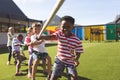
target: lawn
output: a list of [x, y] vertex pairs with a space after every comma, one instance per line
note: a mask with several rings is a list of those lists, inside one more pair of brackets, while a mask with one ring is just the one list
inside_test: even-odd
[[[120, 53], [120, 42], [104, 42], [96, 43], [98, 42], [91, 43], [87, 42], [83, 42], [84, 49], [84, 53], [82, 54], [80, 60], [79, 58], [80, 64], [77, 68], [78, 73], [79, 77], [80, 80], [120, 80], [120, 57], [119, 59]], [[8, 53], [7, 48], [0, 48], [0, 80], [32, 80], [27, 78], [27, 61], [23, 62], [21, 68], [21, 69], [24, 74], [23, 76], [19, 76], [19, 77], [14, 76], [15, 72], [15, 65], [13, 63], [13, 57], [12, 60], [12, 65], [8, 66], [6, 65]], [[54, 63], [54, 60], [57, 50], [56, 44], [51, 44], [46, 46], [47, 50], [52, 58], [52, 63]], [[46, 76], [42, 74], [42, 69], [41, 65], [39, 65], [38, 70], [36, 76], [36, 80], [45, 80]], [[67, 77], [65, 72], [60, 80], [67, 80]], [[26, 49], [24, 52], [28, 58], [28, 53]]]

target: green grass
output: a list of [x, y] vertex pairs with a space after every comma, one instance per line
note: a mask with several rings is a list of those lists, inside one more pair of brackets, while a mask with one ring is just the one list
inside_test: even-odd
[[[79, 77], [80, 80], [120, 80], [120, 57], [119, 59], [120, 53], [120, 42], [103, 42], [99, 43], [83, 43], [84, 49], [84, 53], [82, 54], [80, 60], [79, 58], [80, 64], [77, 68], [78, 73]], [[8, 49], [4, 48], [5, 51], [4, 52], [2, 48], [0, 48], [0, 80], [32, 80], [27, 78], [27, 61], [22, 63], [22, 65], [21, 69], [24, 73], [24, 75], [22, 76], [16, 77], [14, 76], [15, 70], [15, 65], [13, 63], [13, 58], [11, 64], [13, 65], [8, 66], [6, 65], [8, 53], [6, 52], [7, 50]], [[54, 63], [54, 59], [57, 51], [57, 48], [55, 44], [50, 44], [52, 45], [47, 45], [47, 50], [52, 58], [52, 63]], [[46, 76], [45, 77], [42, 73], [41, 74], [42, 70], [41, 64], [38, 68], [38, 70], [36, 76], [36, 80], [45, 80]], [[67, 80], [65, 72], [60, 80]], [[28, 58], [28, 53], [26, 49], [25, 52], [25, 53]]]

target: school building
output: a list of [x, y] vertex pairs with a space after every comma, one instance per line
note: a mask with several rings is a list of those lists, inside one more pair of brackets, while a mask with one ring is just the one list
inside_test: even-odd
[[11, 26], [14, 27], [15, 31], [15, 33], [22, 33], [24, 36], [26, 32], [26, 28], [27, 28], [33, 24], [31, 23], [35, 23], [38, 22], [42, 23], [42, 20], [36, 20], [28, 18], [21, 10], [14, 2], [13, 0], [0, 0], [0, 46], [3, 45], [5, 45], [7, 42], [7, 34], [6, 36], [9, 27]]

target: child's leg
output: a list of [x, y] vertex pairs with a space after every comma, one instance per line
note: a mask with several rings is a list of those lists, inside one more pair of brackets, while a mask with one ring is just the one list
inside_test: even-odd
[[51, 68], [52, 64], [51, 66], [51, 60], [50, 56], [48, 56], [46, 57], [47, 61], [47, 69], [48, 75], [46, 80], [50, 80], [51, 76], [51, 72], [52, 72]]
[[75, 66], [73, 65], [68, 65], [66, 66], [68, 77], [69, 75], [68, 79], [69, 77], [69, 80], [78, 80], [77, 72]]
[[71, 74], [69, 79], [72, 80], [78, 80], [78, 79], [77, 75], [72, 74], [72, 76]]
[[52, 61], [51, 63], [51, 57], [49, 55], [46, 57], [47, 61], [47, 69], [48, 75], [51, 75], [51, 71], [52, 63], [51, 65]]
[[35, 75], [37, 68], [37, 67], [39, 63], [39, 59], [35, 59], [34, 64], [33, 62], [32, 73], [32, 79], [35, 79]]
[[45, 75], [47, 71], [46, 68], [46, 59], [42, 59], [42, 64], [43, 68], [43, 72]]
[[63, 73], [65, 67], [64, 63], [60, 61], [60, 60], [56, 58], [53, 68], [53, 69], [50, 80], [58, 80], [59, 76], [60, 78]]
[[32, 63], [33, 59], [32, 55], [29, 56], [28, 65], [28, 78], [30, 78], [32, 73]]
[[20, 73], [21, 61], [17, 59], [16, 70], [16, 74], [19, 74]]
[[12, 48], [13, 47], [9, 46], [8, 47], [9, 52], [7, 65], [9, 65], [11, 60], [12, 52]]
[[20, 71], [21, 63], [21, 59], [20, 52], [18, 52], [14, 51], [13, 54], [13, 58], [14, 56], [16, 63], [17, 61], [16, 66], [16, 75], [15, 73], [16, 76], [20, 75]]

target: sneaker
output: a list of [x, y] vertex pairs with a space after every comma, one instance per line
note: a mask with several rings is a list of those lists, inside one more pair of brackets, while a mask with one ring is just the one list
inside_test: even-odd
[[15, 76], [19, 76], [19, 73], [15, 73]]
[[21, 73], [16, 73], [15, 76], [21, 76], [23, 74]]
[[10, 65], [10, 61], [9, 62], [8, 60], [7, 65]]
[[21, 72], [17, 72], [19, 73], [15, 73], [15, 76], [20, 76], [24, 74]]
[[28, 78], [32, 78], [32, 75], [30, 74], [28, 74]]

